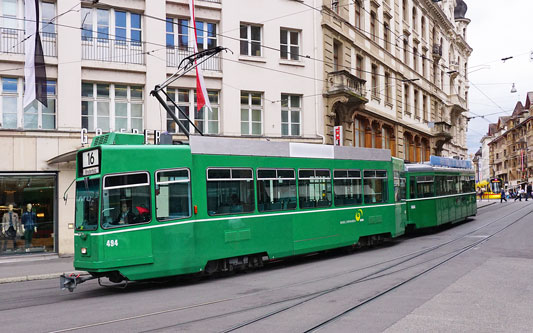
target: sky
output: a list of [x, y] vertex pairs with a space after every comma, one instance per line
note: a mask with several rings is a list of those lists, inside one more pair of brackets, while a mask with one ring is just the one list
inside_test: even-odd
[[[496, 123], [500, 116], [510, 115], [518, 101], [525, 103], [527, 91], [533, 91], [533, 62], [531, 53], [533, 52], [533, 21], [530, 16], [533, 11], [533, 0], [508, 0], [504, 1], [488, 0], [465, 0], [468, 6], [468, 10], [465, 16], [471, 20], [467, 30], [467, 42], [474, 49], [468, 62], [468, 74], [470, 83], [469, 94], [469, 117], [477, 117], [470, 120], [467, 135], [467, 142], [469, 153], [474, 153], [481, 147], [480, 140], [487, 132], [489, 123]], [[511, 93], [512, 83], [516, 85], [517, 93]], [[504, 62], [500, 59], [513, 56]], [[484, 119], [475, 115], [487, 115]]]

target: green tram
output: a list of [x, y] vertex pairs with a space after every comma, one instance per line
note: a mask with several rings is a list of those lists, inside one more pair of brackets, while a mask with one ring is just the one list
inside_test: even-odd
[[454, 223], [466, 220], [468, 217], [476, 215], [477, 209], [474, 171], [470, 169], [445, 167], [440, 165], [418, 164], [411, 165], [406, 164], [406, 173], [408, 181], [407, 216], [407, 230], [419, 229], [438, 226], [449, 223]]
[[[262, 266], [265, 261], [330, 249], [372, 243], [404, 234], [408, 224], [423, 227], [441, 223], [452, 216], [451, 209], [436, 220], [431, 220], [431, 202], [439, 208], [441, 198], [407, 197], [411, 177], [402, 160], [391, 157], [389, 150], [195, 136], [191, 136], [188, 145], [146, 145], [143, 134], [109, 133], [94, 138], [91, 147], [80, 150], [77, 155], [74, 268], [91, 273], [89, 277], [61, 276], [61, 286], [72, 291], [77, 284], [92, 278], [108, 277], [112, 282], [139, 280], [195, 273], [209, 273]], [[452, 221], [465, 214], [475, 214], [475, 207], [453, 215]], [[441, 171], [424, 169], [419, 176], [435, 175]]]

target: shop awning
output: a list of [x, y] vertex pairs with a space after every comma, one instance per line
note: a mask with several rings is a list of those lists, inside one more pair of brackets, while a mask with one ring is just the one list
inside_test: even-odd
[[50, 164], [62, 163], [75, 161], [76, 159], [77, 150], [76, 150], [61, 154], [48, 160], [47, 163]]

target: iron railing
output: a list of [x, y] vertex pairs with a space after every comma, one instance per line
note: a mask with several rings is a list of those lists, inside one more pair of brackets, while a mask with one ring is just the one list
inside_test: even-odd
[[[167, 47], [167, 52], [166, 59], [168, 67], [177, 67], [181, 62], [185, 58], [195, 53], [193, 48], [175, 47]], [[221, 71], [221, 59], [219, 55], [211, 57], [204, 62], [200, 66], [202, 70], [215, 71]]]
[[82, 40], [82, 59], [87, 60], [91, 60], [122, 63], [137, 64], [144, 64], [145, 59], [144, 44], [136, 41], [128, 41], [97, 38], [86, 38]]
[[[0, 29], [0, 54], [6, 53], [7, 54], [25, 54], [25, 44], [24, 40], [25, 36], [25, 31], [20, 29], [14, 29], [2, 27]], [[57, 57], [57, 45], [56, 41], [57, 33], [40, 32], [44, 56]]]

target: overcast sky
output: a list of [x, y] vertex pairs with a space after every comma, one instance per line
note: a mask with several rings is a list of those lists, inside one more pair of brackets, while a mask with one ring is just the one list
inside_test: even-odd
[[[467, 41], [474, 50], [469, 60], [469, 78], [470, 82], [469, 97], [469, 116], [482, 115], [490, 115], [483, 118], [477, 118], [470, 120], [467, 140], [469, 153], [474, 153], [481, 146], [480, 139], [487, 132], [489, 122], [497, 122], [498, 117], [511, 114], [518, 101], [525, 102], [527, 91], [533, 91], [533, 61], [530, 56], [533, 49], [533, 20], [530, 16], [533, 12], [533, 0], [510, 0], [504, 1], [488, 0], [465, 0], [468, 6], [466, 17], [472, 20], [467, 31]], [[510, 93], [513, 82], [516, 84], [517, 93]], [[510, 56], [514, 57], [504, 62], [500, 59]], [[494, 115], [488, 114], [499, 113]]]

